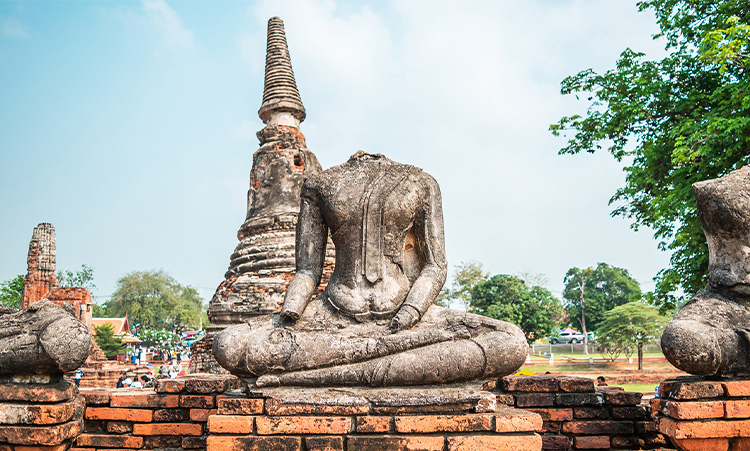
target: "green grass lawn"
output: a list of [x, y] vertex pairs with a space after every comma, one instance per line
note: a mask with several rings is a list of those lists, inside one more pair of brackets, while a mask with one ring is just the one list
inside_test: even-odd
[[612, 386], [616, 386], [623, 387], [626, 391], [633, 392], [640, 392], [646, 394], [653, 394], [657, 385], [658, 384], [612, 384]]

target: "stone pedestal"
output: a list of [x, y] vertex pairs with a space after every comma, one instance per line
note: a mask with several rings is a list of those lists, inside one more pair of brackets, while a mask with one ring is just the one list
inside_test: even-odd
[[218, 412], [208, 417], [207, 450], [212, 451], [235, 451], [251, 449], [344, 451], [365, 450], [389, 451], [394, 450], [529, 450], [541, 450], [541, 417], [535, 413], [498, 405], [496, 395], [481, 390], [481, 384], [463, 384], [454, 386], [369, 389], [365, 388], [283, 388], [249, 391], [247, 395], [237, 392], [218, 400]]
[[655, 398], [652, 402], [652, 408], [659, 430], [666, 435], [681, 449], [687, 451], [731, 451], [750, 450], [750, 379], [735, 379], [709, 380], [695, 376], [672, 379], [662, 382], [659, 388], [660, 398]]
[[73, 383], [64, 381], [60, 376], [45, 376], [7, 377], [0, 381], [0, 450], [6, 451], [48, 450], [63, 451], [70, 447], [73, 439], [83, 431], [83, 414], [85, 406], [83, 398], [78, 397], [78, 392]]

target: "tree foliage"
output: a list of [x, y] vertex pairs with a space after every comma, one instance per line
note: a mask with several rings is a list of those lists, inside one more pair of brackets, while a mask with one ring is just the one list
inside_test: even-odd
[[461, 262], [455, 269], [452, 278], [451, 288], [443, 288], [435, 303], [444, 307], [449, 307], [452, 300], [461, 303], [465, 310], [470, 312], [474, 312], [472, 304], [472, 289], [480, 283], [486, 281], [489, 277], [489, 273], [485, 271], [481, 263], [472, 261], [468, 262]]
[[94, 279], [94, 268], [83, 263], [80, 270], [74, 272], [69, 270], [62, 270], [58, 271], [57, 276], [58, 282], [60, 287], [83, 287], [89, 290], [96, 289], [96, 286], [93, 281]]
[[100, 326], [94, 327], [95, 339], [97, 343], [108, 358], [113, 358], [125, 352], [127, 346], [119, 336], [114, 335], [114, 327], [110, 323], [105, 323]]
[[138, 271], [129, 273], [118, 280], [116, 289], [111, 300], [106, 303], [106, 314], [112, 316], [121, 316], [128, 315], [132, 323], [140, 329], [148, 329], [179, 330], [198, 328], [204, 315], [204, 308], [202, 300], [194, 288], [181, 285], [165, 272], [161, 271]]
[[161, 330], [147, 329], [138, 333], [138, 338], [142, 340], [142, 344], [149, 347], [158, 347], [162, 349], [170, 349], [180, 342], [180, 335], [166, 330]]
[[0, 283], [0, 306], [14, 310], [18, 310], [19, 308], [23, 293], [24, 280], [25, 276], [23, 275], [18, 275], [12, 279]]
[[610, 347], [622, 350], [628, 350], [632, 353], [633, 348], [638, 350], [638, 368], [642, 370], [642, 351], [644, 346], [655, 341], [661, 334], [670, 318], [660, 315], [657, 308], [647, 305], [640, 301], [634, 301], [616, 307], [605, 313], [597, 332], [601, 344], [605, 347]]
[[565, 285], [563, 296], [566, 308], [572, 319], [580, 324], [581, 318], [580, 281], [582, 277], [585, 281], [584, 288], [585, 318], [587, 330], [596, 330], [604, 318], [605, 313], [617, 306], [641, 299], [642, 295], [639, 283], [631, 277], [627, 269], [611, 266], [605, 263], [598, 263], [595, 268], [580, 269], [575, 267], [568, 270], [564, 280]]
[[708, 263], [706, 243], [697, 216], [691, 186], [696, 181], [719, 177], [750, 162], [750, 75], [748, 71], [750, 6], [746, 0], [647, 0], [638, 3], [640, 10], [654, 9], [661, 32], [654, 38], [665, 38], [668, 55], [660, 61], [647, 61], [644, 54], [630, 49], [623, 51], [614, 69], [600, 74], [589, 68], [563, 80], [560, 93], [581, 95], [588, 99], [589, 107], [584, 116], [574, 115], [564, 117], [549, 127], [555, 135], [572, 136], [559, 154], [593, 153], [604, 148], [625, 165], [626, 185], [616, 191], [609, 202], [615, 206], [613, 214], [631, 219], [634, 230], [645, 225], [653, 230], [659, 249], [672, 251], [669, 267], [657, 273], [655, 290], [647, 298], [667, 310], [694, 294], [706, 284]]
[[480, 283], [471, 288], [471, 310], [479, 314], [510, 322], [520, 327], [524, 332], [529, 342], [550, 334], [558, 324], [557, 320], [562, 309], [562, 303], [546, 289], [538, 286], [528, 287], [524, 281], [518, 277], [509, 275], [496, 275]]

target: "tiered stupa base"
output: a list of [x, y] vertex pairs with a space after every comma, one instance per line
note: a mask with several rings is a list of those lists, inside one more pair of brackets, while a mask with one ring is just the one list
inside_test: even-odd
[[655, 398], [652, 402], [652, 407], [659, 430], [666, 435], [681, 449], [687, 451], [743, 451], [750, 450], [750, 379], [731, 379], [713, 380], [692, 376], [672, 379], [662, 382], [659, 388], [660, 398]]
[[218, 412], [208, 417], [207, 450], [212, 451], [258, 449], [323, 451], [364, 450], [388, 451], [393, 450], [524, 450], [533, 451], [542, 449], [542, 440], [537, 432], [541, 430], [542, 420], [539, 414], [498, 405], [494, 394], [480, 390], [481, 384], [462, 384], [442, 387], [381, 388], [283, 388], [251, 390], [245, 395], [238, 392], [228, 392], [228, 397], [218, 400]]
[[0, 451], [24, 451], [37, 450], [64, 451], [70, 447], [74, 438], [84, 430], [83, 415], [85, 406], [83, 398], [78, 397], [78, 392], [73, 383], [64, 381], [61, 376], [23, 376], [3, 378], [0, 382]]

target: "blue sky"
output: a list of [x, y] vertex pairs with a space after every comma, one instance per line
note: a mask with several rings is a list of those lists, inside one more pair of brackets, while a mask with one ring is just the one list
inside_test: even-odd
[[26, 271], [26, 252], [34, 225], [51, 221], [57, 229], [57, 268], [75, 270], [85, 263], [94, 267], [100, 302], [113, 292], [118, 278], [133, 270], [164, 269], [182, 283], [199, 288], [208, 300], [225, 273], [244, 217], [248, 176], [257, 142], [255, 132], [264, 126], [257, 116], [262, 94], [266, 20], [275, 14], [284, 19], [296, 78], [308, 116], [301, 129], [324, 168], [341, 163], [358, 149], [382, 153], [397, 161], [418, 165], [437, 178], [443, 193], [449, 264], [476, 259], [492, 273], [545, 273], [550, 290], [559, 294], [565, 272], [572, 266], [587, 267], [602, 261], [627, 268], [649, 290], [652, 276], [668, 262], [647, 230], [632, 232], [627, 221], [609, 216], [608, 199], [625, 180], [620, 167], [609, 155], [557, 156], [565, 141], [551, 136], [546, 127], [563, 115], [581, 111], [586, 105], [559, 94], [559, 82], [584, 68], [607, 70], [626, 46], [660, 58], [663, 45], [649, 37], [658, 31], [651, 13], [638, 13], [634, 1], [392, 1], [348, 2], [328, 0], [217, 2], [146, 1], [0, 2], [0, 281]]

